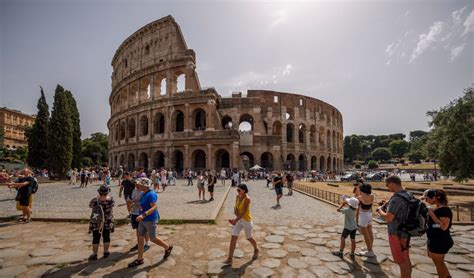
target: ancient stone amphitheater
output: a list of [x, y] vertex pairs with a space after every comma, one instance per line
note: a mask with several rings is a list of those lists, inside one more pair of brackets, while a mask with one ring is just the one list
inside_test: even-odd
[[247, 169], [257, 164], [267, 169], [340, 171], [343, 165], [343, 122], [341, 113], [333, 106], [318, 99], [296, 94], [262, 90], [249, 90], [246, 95], [234, 92], [231, 97], [223, 97], [213, 88], [201, 88], [196, 70], [196, 53], [188, 48], [179, 26], [171, 16], [167, 16], [144, 26], [130, 36], [120, 45], [113, 58], [112, 91], [109, 98], [111, 116], [108, 122], [109, 134], [109, 159], [111, 168], [117, 168], [120, 164], [129, 169], [140, 166], [149, 169], [162, 167], [179, 171], [186, 169], [210, 169], [219, 171], [223, 168]]

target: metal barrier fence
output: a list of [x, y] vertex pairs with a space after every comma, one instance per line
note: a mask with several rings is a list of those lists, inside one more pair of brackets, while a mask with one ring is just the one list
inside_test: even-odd
[[[316, 188], [312, 186], [305, 185], [303, 184], [297, 183], [294, 185], [294, 189], [301, 191], [309, 195], [316, 197], [337, 206], [343, 203], [342, 197], [344, 195], [342, 194]], [[453, 214], [453, 223], [474, 224], [474, 207], [469, 207], [463, 206], [455, 205], [450, 207]]]

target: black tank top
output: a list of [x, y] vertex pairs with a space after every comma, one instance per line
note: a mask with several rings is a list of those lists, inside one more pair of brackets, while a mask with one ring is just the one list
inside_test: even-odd
[[371, 210], [372, 206], [372, 204], [363, 204], [361, 201], [360, 205], [361, 209], [366, 210]]

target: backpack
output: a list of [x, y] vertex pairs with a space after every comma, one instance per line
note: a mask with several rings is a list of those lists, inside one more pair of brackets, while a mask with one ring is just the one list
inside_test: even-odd
[[31, 193], [34, 194], [37, 192], [39, 187], [38, 182], [36, 178], [33, 178], [33, 181], [31, 185], [30, 184], [31, 188]]
[[409, 237], [414, 236], [422, 236], [426, 231], [428, 227], [428, 210], [425, 204], [420, 200], [416, 198], [410, 193], [408, 192], [409, 197], [399, 194], [395, 195], [403, 200], [407, 203], [409, 207], [408, 212], [404, 220], [405, 221], [400, 221], [399, 231], [403, 233], [408, 234]]
[[213, 183], [216, 184], [217, 182], [217, 178], [214, 174], [213, 179]]
[[103, 208], [98, 199], [95, 200], [96, 204], [92, 209], [92, 212], [90, 218], [90, 223], [97, 224], [97, 227], [98, 225], [100, 231], [102, 231], [104, 226], [105, 218], [105, 216]]

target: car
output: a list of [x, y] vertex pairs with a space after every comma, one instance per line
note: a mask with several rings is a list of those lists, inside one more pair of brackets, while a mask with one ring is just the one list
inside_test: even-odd
[[380, 181], [384, 180], [384, 173], [382, 172], [375, 172], [377, 173], [372, 173], [367, 175], [366, 178], [366, 180], [373, 181]]
[[359, 175], [356, 173], [350, 173], [348, 174], [344, 175], [346, 176], [341, 177], [341, 181], [356, 181], [360, 179]]

